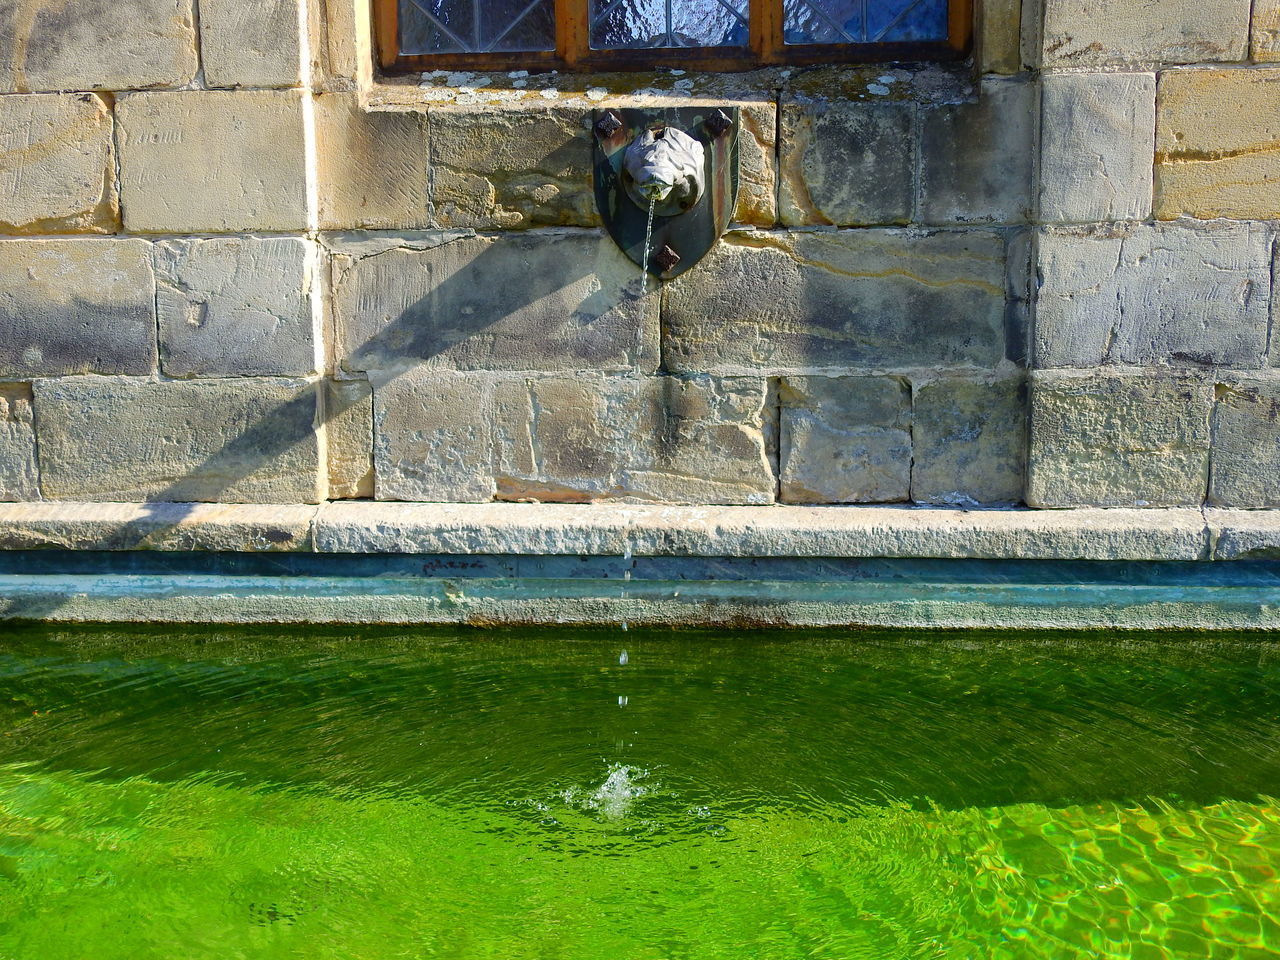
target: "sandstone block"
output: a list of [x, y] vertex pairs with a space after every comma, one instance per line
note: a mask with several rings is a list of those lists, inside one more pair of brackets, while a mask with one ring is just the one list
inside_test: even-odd
[[1212, 536], [1214, 560], [1280, 560], [1280, 511], [1268, 510], [1217, 509], [1209, 507], [1204, 512]]
[[911, 497], [917, 503], [967, 505], [1020, 502], [1023, 496], [1027, 413], [1027, 390], [1021, 378], [991, 380], [945, 377], [916, 386], [912, 426], [913, 450]]
[[348, 372], [402, 369], [427, 362], [462, 369], [517, 370], [620, 369], [656, 365], [658, 292], [653, 282], [642, 295], [639, 271], [604, 234], [592, 230], [477, 236], [443, 233], [335, 242], [333, 306], [339, 365]]
[[0, 233], [27, 233], [114, 232], [118, 226], [119, 211], [115, 185], [111, 111], [101, 98], [93, 94], [61, 95], [0, 96], [0, 228]]
[[34, 377], [93, 372], [100, 373], [145, 374], [155, 367], [155, 283], [151, 262], [151, 244], [140, 239], [0, 240], [0, 377]]
[[1155, 75], [1147, 73], [1133, 74], [1110, 73], [1106, 74], [1049, 74], [1042, 80], [1042, 140], [1040, 206], [1043, 221], [1084, 222], [1144, 219], [1151, 213], [1152, 167], [1155, 133]]
[[1023, 0], [984, 0], [980, 6], [975, 41], [975, 54], [980, 74], [1018, 74], [1022, 68], [1021, 42]]
[[1038, 507], [1198, 505], [1204, 498], [1208, 477], [1209, 423], [1213, 387], [1207, 380], [1187, 375], [1153, 375], [1148, 371], [1127, 371], [1123, 373], [1037, 372], [1032, 380], [1027, 503]]
[[492, 437], [493, 377], [428, 369], [373, 382], [374, 460], [378, 500], [439, 501], [485, 501], [493, 499], [495, 488], [492, 464]]
[[314, 255], [309, 242], [295, 238], [237, 237], [165, 241], [155, 244], [161, 366], [166, 375], [176, 377], [203, 377], [275, 375], [302, 376], [316, 372], [317, 342], [310, 300]]
[[325, 497], [314, 425], [318, 419], [316, 384], [280, 378], [172, 381], [87, 376], [35, 381], [34, 387], [40, 469], [44, 494], [48, 499], [98, 501], [195, 501], [272, 503], [315, 503]]
[[200, 29], [201, 53], [206, 82], [211, 87], [291, 87], [300, 84], [300, 8], [296, 0], [257, 0], [249, 4], [240, 0], [200, 0]]
[[908, 499], [911, 468], [911, 390], [903, 379], [888, 377], [785, 377], [780, 383], [779, 468], [780, 473], [779, 500], [786, 503], [841, 503], [902, 501]]
[[120, 129], [121, 192], [127, 230], [141, 232], [235, 232], [259, 230], [299, 230], [306, 227], [306, 185], [300, 92], [294, 91], [183, 91], [122, 96], [115, 110]]
[[1032, 171], [1035, 152], [1035, 86], [1022, 80], [987, 77], [981, 82], [977, 101], [943, 105], [922, 111], [920, 186], [920, 216], [925, 223], [1022, 222], [1030, 217]]
[[739, 104], [740, 123], [738, 140], [739, 160], [739, 190], [737, 206], [733, 219], [738, 223], [767, 227], [775, 225], [779, 219], [776, 197], [778, 191], [777, 148], [777, 113], [773, 103], [744, 103]]
[[1280, 0], [1254, 0], [1251, 36], [1251, 55], [1254, 60], [1265, 62], [1280, 60]]
[[768, 503], [773, 501], [774, 480], [764, 443], [766, 384], [758, 378], [667, 377], [629, 378], [580, 373], [572, 377], [506, 382], [498, 390], [495, 466], [499, 499], [579, 502], [606, 499], [635, 499], [674, 503]]
[[372, 387], [366, 380], [337, 381], [328, 379], [325, 383], [324, 410], [329, 486], [329, 499], [356, 499], [373, 497], [374, 491]]
[[45, 0], [3, 0], [0, 4], [0, 91], [119, 90], [181, 85], [191, 80], [197, 69], [196, 42], [191, 0], [114, 0], [108, 3], [50, 3]]
[[1280, 507], [1280, 381], [1273, 379], [1256, 379], [1242, 378], [1218, 386], [1213, 416], [1209, 503], [1221, 506], [1250, 508]]
[[910, 103], [870, 104], [854, 100], [789, 102], [783, 108], [780, 211], [782, 223], [794, 226], [814, 224], [859, 225], [907, 223], [911, 220], [915, 177], [915, 105]]
[[1192, 63], [1210, 61], [1237, 61], [1245, 58], [1248, 40], [1250, 0], [1218, 0], [1208, 3], [1191, 0], [1163, 0], [1156, 6], [1131, 0], [1044, 0], [1042, 62], [1044, 66], [1090, 66], [1128, 64]]
[[1060, 228], [1044, 231], [1040, 244], [1041, 285], [1035, 331], [1036, 365], [1043, 367], [1093, 367], [1104, 363], [1178, 366], [1211, 364], [1258, 367], [1265, 357], [1270, 293], [1269, 236], [1262, 224], [1193, 225], [1181, 223], [1108, 228]]
[[939, 232], [886, 229], [779, 233], [731, 230], [698, 267], [664, 286], [664, 357], [671, 370], [723, 372], [846, 366], [895, 367], [938, 364], [993, 367], [1003, 358], [1006, 291], [1004, 242], [998, 233], [985, 231]]
[[1155, 169], [1155, 216], [1161, 220], [1187, 216], [1199, 218], [1280, 219], [1280, 68], [1271, 69], [1167, 71], [1160, 77]]
[[427, 118], [423, 112], [371, 112], [362, 108], [357, 93], [329, 93], [314, 99], [318, 158], [319, 223], [323, 229], [404, 229], [423, 228], [431, 225], [428, 185]]
[[443, 227], [469, 227], [479, 229], [517, 229], [538, 226], [570, 225], [591, 226], [599, 223], [592, 183], [592, 145], [589, 109], [551, 107], [543, 109], [524, 108], [512, 110], [439, 109], [432, 112], [430, 124], [431, 193], [436, 222]]
[[40, 499], [30, 385], [23, 383], [0, 383], [0, 501], [31, 501]]

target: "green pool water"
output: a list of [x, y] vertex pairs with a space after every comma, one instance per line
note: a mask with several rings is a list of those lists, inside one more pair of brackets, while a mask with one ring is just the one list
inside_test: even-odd
[[607, 958], [611, 960], [993, 958], [1267, 958], [1280, 952], [1280, 662], [1272, 643], [1236, 638], [851, 633], [777, 636], [554, 631], [516, 633], [258, 628], [251, 631], [0, 628], [0, 956], [1, 960], [271, 958]]

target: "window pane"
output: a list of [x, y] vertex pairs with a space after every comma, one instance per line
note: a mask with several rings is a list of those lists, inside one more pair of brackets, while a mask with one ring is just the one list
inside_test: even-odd
[[784, 39], [787, 44], [941, 41], [946, 39], [948, 34], [947, 0], [784, 0]]
[[553, 0], [399, 0], [399, 27], [401, 52], [406, 55], [555, 50]]
[[748, 28], [747, 0], [591, 0], [591, 48], [596, 49], [727, 46], [742, 47], [747, 44]]

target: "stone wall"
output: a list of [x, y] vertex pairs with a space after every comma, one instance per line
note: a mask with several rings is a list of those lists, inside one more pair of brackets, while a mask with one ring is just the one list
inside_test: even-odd
[[[582, 501], [621, 499], [697, 504], [840, 503], [1071, 506], [1280, 506], [1280, 344], [1272, 286], [1280, 205], [1280, 62], [1280, 5], [1266, 0], [1168, 0], [1157, 12], [1132, 0], [989, 0], [979, 5], [974, 60], [962, 65], [761, 71], [743, 75], [373, 75], [367, 0], [124, 0], [98, 8], [0, 1], [0, 500], [318, 502], [328, 499]], [[599, 106], [703, 102], [740, 107], [741, 187], [734, 225], [702, 263], [669, 285], [644, 280], [601, 229], [590, 186], [591, 114]]]

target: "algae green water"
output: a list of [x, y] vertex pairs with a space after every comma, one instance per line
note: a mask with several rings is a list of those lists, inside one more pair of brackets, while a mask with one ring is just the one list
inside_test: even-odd
[[993, 958], [1263, 958], [1280, 951], [1280, 658], [1270, 644], [1242, 638], [1131, 640], [1008, 635], [533, 633], [265, 629], [242, 631], [0, 628], [0, 958], [15, 960], [202, 958], [607, 958], [611, 960]]

